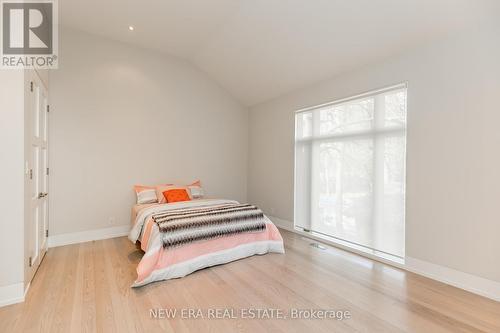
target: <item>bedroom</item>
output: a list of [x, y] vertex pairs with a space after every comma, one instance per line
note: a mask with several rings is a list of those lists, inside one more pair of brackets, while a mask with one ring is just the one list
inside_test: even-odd
[[[10, 68], [3, 60], [0, 74], [2, 165], [2, 217], [0, 293], [0, 327], [8, 332], [41, 331], [321, 331], [498, 332], [500, 328], [500, 226], [496, 206], [500, 197], [498, 109], [500, 86], [500, 9], [497, 1], [473, 0], [238, 1], [88, 1], [66, 0], [52, 3], [50, 44], [30, 14], [46, 23], [47, 11], [13, 6], [12, 1], [2, 1], [4, 37], [24, 8], [26, 37], [35, 35], [50, 48], [56, 62], [47, 68]], [[165, 228], [165, 220], [192, 224], [197, 234]], [[2, 57], [15, 57], [26, 51], [10, 52], [3, 39]], [[195, 215], [180, 222], [175, 214]], [[11, 47], [16, 31], [10, 31]]]

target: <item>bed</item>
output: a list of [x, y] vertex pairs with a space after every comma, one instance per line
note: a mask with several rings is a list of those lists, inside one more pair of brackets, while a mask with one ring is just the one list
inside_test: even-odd
[[224, 205], [235, 205], [240, 203], [234, 200], [216, 199], [199, 199], [190, 201], [160, 204], [135, 205], [132, 210], [132, 228], [129, 234], [129, 239], [133, 242], [139, 244], [144, 254], [137, 268], [137, 278], [131, 287], [140, 287], [152, 282], [182, 277], [203, 268], [226, 263], [243, 258], [255, 255], [262, 255], [268, 253], [284, 253], [283, 239], [275, 225], [264, 215], [265, 228], [258, 232], [249, 232], [234, 234], [208, 239], [200, 240], [172, 247], [165, 247], [164, 242], [165, 233], [160, 232], [159, 224], [155, 222], [158, 215], [183, 209], [196, 210], [210, 209], [212, 207], [220, 207]]

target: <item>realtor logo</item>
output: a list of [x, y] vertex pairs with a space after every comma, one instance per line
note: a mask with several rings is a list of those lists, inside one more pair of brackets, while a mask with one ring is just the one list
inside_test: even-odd
[[31, 1], [21, 1], [3, 0], [1, 4], [2, 10], [2, 31], [1, 35], [2, 39], [2, 59], [1, 64], [3, 68], [24, 68], [28, 67], [47, 68], [55, 68], [57, 61], [56, 51], [57, 47], [57, 25], [55, 21], [57, 20], [57, 4], [53, 1], [49, 0]]

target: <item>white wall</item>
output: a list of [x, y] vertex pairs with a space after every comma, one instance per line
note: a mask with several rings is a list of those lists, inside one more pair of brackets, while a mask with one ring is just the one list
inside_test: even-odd
[[[24, 139], [24, 74], [22, 70], [0, 70], [0, 145], [1, 149], [0, 176], [0, 183], [3, 189], [0, 193], [0, 209], [2, 213], [0, 219], [0, 264], [0, 304], [17, 296], [19, 289], [22, 293], [24, 250]], [[14, 289], [7, 286], [20, 286], [15, 288], [15, 292], [11, 293]]]
[[[61, 34], [60, 68], [50, 72], [51, 119], [50, 156], [51, 167], [50, 212], [50, 234], [55, 235], [130, 224], [130, 208], [136, 199], [132, 187], [135, 183], [150, 184], [173, 182], [187, 183], [200, 178], [209, 196], [246, 200], [247, 133], [247, 110], [242, 108], [225, 92], [204, 75], [186, 62], [85, 33], [63, 28]], [[114, 218], [114, 225], [109, 223], [109, 218]]]
[[497, 23], [494, 27], [485, 25], [432, 45], [424, 47], [381, 64], [371, 66], [343, 75], [252, 108], [249, 117], [250, 124], [248, 194], [250, 201], [264, 208], [267, 213], [289, 221], [293, 221], [293, 191], [294, 111], [304, 107], [315, 105], [404, 81], [408, 82], [407, 210], [406, 227], [406, 255], [411, 257], [500, 282], [499, 252], [500, 218], [498, 207], [500, 196], [500, 41], [500, 29]]

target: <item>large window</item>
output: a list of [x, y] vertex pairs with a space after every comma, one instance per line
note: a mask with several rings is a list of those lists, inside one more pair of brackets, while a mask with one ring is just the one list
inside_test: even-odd
[[296, 116], [295, 153], [295, 225], [300, 228], [342, 241], [355, 246], [400, 257], [404, 257], [405, 183], [406, 116], [406, 85], [400, 85], [297, 112]]

